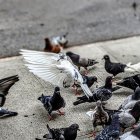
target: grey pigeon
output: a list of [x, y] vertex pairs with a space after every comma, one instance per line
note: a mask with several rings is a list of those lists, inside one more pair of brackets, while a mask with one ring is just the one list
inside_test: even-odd
[[88, 98], [86, 96], [78, 97], [77, 96], [77, 101], [76, 101], [72, 104], [76, 105], [87, 102], [91, 103], [89, 102], [95, 102], [99, 100], [104, 101], [106, 101], [112, 97], [112, 89], [113, 91], [112, 86], [112, 76], [108, 76], [106, 79], [105, 84], [104, 86], [98, 88], [93, 91], [93, 96], [92, 96]]
[[104, 66], [106, 71], [111, 74], [113, 74], [113, 76], [115, 76], [120, 73], [125, 72], [139, 72], [140, 70], [140, 63], [139, 63], [132, 65], [130, 63], [128, 64], [117, 63], [111, 62], [110, 57], [108, 55], [104, 55], [103, 59], [105, 60], [105, 66]]
[[125, 110], [130, 109], [132, 109], [136, 103], [137, 102], [140, 100], [140, 87], [138, 86], [135, 91], [133, 95], [129, 95], [120, 106], [119, 109], [120, 110], [121, 109]]
[[84, 67], [87, 71], [87, 67], [92, 66], [100, 62], [95, 61], [97, 60], [87, 58], [83, 58], [79, 55], [69, 51], [69, 52], [66, 53], [67, 56], [69, 56], [73, 63], [77, 66], [78, 66], [78, 67], [80, 71], [80, 67]]
[[49, 115], [49, 119], [51, 120], [52, 119], [51, 115], [52, 111], [57, 111], [61, 114], [59, 115], [64, 115], [64, 113], [59, 110], [59, 109], [63, 107], [64, 108], [66, 103], [65, 102], [63, 98], [60, 94], [60, 88], [59, 87], [55, 87], [54, 93], [53, 96], [44, 96], [42, 93], [42, 96], [37, 99], [40, 100], [43, 104], [46, 110], [48, 111]]
[[129, 76], [131, 77], [126, 77], [120, 80], [113, 82], [117, 84], [115, 85], [119, 85], [125, 87], [126, 87], [135, 91], [136, 88], [138, 88], [136, 87], [140, 85], [140, 74], [136, 74], [138, 75]]
[[[68, 127], [64, 128], [50, 128], [48, 124], [47, 123], [47, 128], [49, 132], [49, 133], [44, 135], [43, 138], [47, 139], [48, 140], [48, 139], [59, 140], [76, 140], [77, 135], [77, 131], [80, 130], [79, 127], [79, 125], [77, 124], [73, 124]], [[36, 140], [42, 140], [40, 139], [36, 138]]]
[[131, 127], [139, 121], [140, 115], [140, 101], [138, 101], [134, 106], [132, 109], [124, 110], [120, 113], [119, 114], [119, 118], [121, 126], [123, 128], [123, 132], [126, 128]]
[[118, 114], [114, 114], [110, 125], [105, 127], [100, 133], [94, 140], [117, 140], [119, 138], [120, 130], [120, 125], [119, 118]]

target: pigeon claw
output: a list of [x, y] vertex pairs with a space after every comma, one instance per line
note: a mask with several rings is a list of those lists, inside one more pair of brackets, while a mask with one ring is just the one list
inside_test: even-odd
[[76, 90], [75, 96], [80, 95], [81, 95], [81, 93], [77, 91]]
[[50, 115], [48, 116], [49, 120], [50, 121], [55, 119]]
[[96, 135], [96, 132], [94, 131], [91, 133], [89, 133], [89, 137], [87, 138], [94, 137], [95, 139]]
[[65, 115], [65, 112], [60, 112], [62, 111], [58, 110], [59, 115]]
[[89, 71], [87, 69], [85, 72], [84, 70], [84, 75], [88, 75]]

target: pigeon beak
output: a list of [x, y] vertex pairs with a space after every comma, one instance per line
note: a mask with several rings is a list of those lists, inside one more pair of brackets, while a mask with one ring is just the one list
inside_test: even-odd
[[103, 60], [105, 58], [100, 59]]
[[80, 131], [79, 127], [78, 130], [79, 131]]

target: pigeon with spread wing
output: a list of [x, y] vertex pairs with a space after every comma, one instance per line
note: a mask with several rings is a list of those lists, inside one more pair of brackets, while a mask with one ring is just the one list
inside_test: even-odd
[[74, 66], [74, 65], [69, 57], [62, 53], [57, 54], [53, 53], [44, 52], [28, 50], [21, 50], [20, 54], [22, 54], [26, 62], [28, 62], [28, 64], [24, 64], [30, 69], [30, 73], [31, 72], [44, 80], [49, 82], [55, 85], [62, 87], [67, 88], [71, 86], [75, 83], [78, 83], [81, 87], [87, 97], [92, 96], [92, 93], [85, 82], [84, 81], [82, 76], [79, 72], [76, 66]]

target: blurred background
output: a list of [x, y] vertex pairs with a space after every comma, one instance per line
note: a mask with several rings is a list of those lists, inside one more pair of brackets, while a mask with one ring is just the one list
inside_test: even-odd
[[0, 57], [14, 56], [18, 54], [20, 48], [24, 48], [42, 50], [44, 47], [44, 37], [51, 37], [64, 34], [68, 32], [69, 47], [70, 46], [91, 43], [100, 41], [116, 39], [124, 38], [132, 36], [140, 35], [140, 0], [0, 0]]

